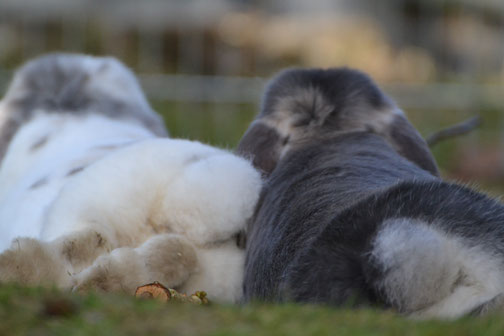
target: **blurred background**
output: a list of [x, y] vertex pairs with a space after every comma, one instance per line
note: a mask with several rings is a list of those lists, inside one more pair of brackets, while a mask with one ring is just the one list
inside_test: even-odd
[[504, 192], [504, 0], [494, 0], [195, 0], [0, 0], [0, 95], [4, 93], [13, 71], [25, 61], [43, 53], [61, 51], [116, 56], [135, 71], [154, 108], [164, 116], [172, 136], [195, 139], [233, 149], [256, 112], [265, 81], [281, 68], [293, 66], [327, 67], [349, 66], [368, 72], [400, 105], [423, 136], [476, 115], [481, 115], [484, 124], [468, 135], [444, 141], [432, 148], [445, 176], [462, 181], [474, 181], [498, 195]]

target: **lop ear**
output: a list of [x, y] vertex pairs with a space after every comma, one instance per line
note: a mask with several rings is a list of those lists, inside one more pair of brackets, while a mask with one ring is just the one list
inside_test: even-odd
[[277, 130], [257, 120], [251, 124], [242, 138], [235, 152], [239, 155], [250, 160], [255, 168], [260, 170], [265, 175], [269, 175], [276, 166], [279, 159], [282, 147], [281, 145], [282, 137]]
[[394, 116], [386, 132], [385, 136], [399, 154], [435, 176], [439, 176], [439, 171], [435, 160], [430, 151], [426, 142], [417, 131], [404, 116], [399, 114]]

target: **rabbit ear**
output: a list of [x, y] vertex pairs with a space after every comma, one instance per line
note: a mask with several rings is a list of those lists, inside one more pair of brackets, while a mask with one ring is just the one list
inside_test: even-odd
[[313, 69], [292, 69], [281, 72], [270, 81], [263, 97], [261, 111], [249, 128], [238, 146], [237, 153], [251, 160], [254, 166], [267, 174], [271, 173], [283, 155], [300, 144], [315, 140], [316, 138], [348, 132], [371, 132], [384, 137], [399, 154], [434, 175], [439, 175], [435, 161], [425, 141], [391, 99], [386, 96], [366, 74], [351, 69], [338, 68], [329, 70]]
[[282, 149], [281, 142], [282, 137], [278, 131], [262, 122], [255, 120], [250, 126], [242, 138], [236, 150], [236, 154], [251, 160], [254, 167], [262, 171], [264, 175], [269, 175], [276, 166]]
[[426, 142], [417, 131], [404, 116], [400, 114], [396, 114], [386, 129], [384, 130], [385, 136], [399, 154], [420, 167], [436, 176], [439, 176], [439, 172], [435, 160], [430, 151]]

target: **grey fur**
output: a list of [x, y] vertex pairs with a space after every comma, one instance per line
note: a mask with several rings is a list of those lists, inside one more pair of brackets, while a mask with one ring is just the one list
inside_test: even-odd
[[66, 177], [70, 177], [79, 173], [85, 169], [87, 167], [85, 166], [79, 166], [81, 167], [77, 167], [70, 170], [66, 175]]
[[312, 141], [313, 137], [323, 138], [332, 136], [338, 133], [365, 131], [380, 135], [386, 139], [398, 153], [434, 175], [439, 175], [435, 161], [425, 141], [408, 121], [401, 110], [365, 74], [344, 68], [326, 70], [316, 69], [294, 69], [283, 71], [270, 82], [264, 96], [260, 113], [240, 142], [236, 153], [253, 159], [255, 165], [267, 172], [272, 170], [271, 166], [288, 151]]
[[42, 186], [46, 185], [49, 181], [50, 180], [46, 177], [45, 177], [38, 180], [28, 188], [32, 190], [40, 188]]
[[[139, 122], [158, 136], [166, 136], [167, 132], [161, 119], [148, 105], [141, 102], [119, 100], [102, 92], [93, 91], [89, 84], [90, 72], [83, 64], [87, 56], [67, 54], [50, 54], [38, 58], [29, 62], [17, 71], [13, 80], [2, 102], [6, 116], [3, 123], [0, 127], [0, 162], [3, 158], [10, 142], [20, 127], [27, 123], [38, 113], [69, 113], [75, 115], [85, 115], [91, 113], [97, 113], [113, 119], [125, 119]], [[132, 82], [137, 85], [134, 75], [121, 63], [113, 58], [100, 58], [103, 63], [96, 72], [103, 72], [110, 68], [121, 71], [123, 76], [122, 80]]]
[[[453, 318], [473, 312], [480, 313], [502, 306], [504, 289], [504, 206], [484, 195], [459, 185], [444, 182], [437, 175], [437, 168], [424, 142], [402, 114], [390, 111], [393, 104], [364, 74], [347, 69], [326, 70], [290, 70], [274, 79], [266, 92], [261, 112], [241, 141], [237, 152], [249, 158], [268, 176], [248, 231], [244, 286], [244, 301], [257, 300], [320, 302], [338, 305], [375, 305], [392, 308], [399, 312], [413, 316]], [[269, 132], [257, 131], [257, 127], [268, 127], [277, 134], [267, 139], [253, 137]]]
[[50, 137], [49, 135], [45, 135], [39, 139], [30, 147], [30, 151], [34, 152], [43, 147], [48, 141]]
[[489, 313], [493, 313], [497, 312], [500, 313], [504, 312], [504, 294], [501, 294], [486, 302], [475, 309], [471, 312], [472, 317], [473, 316], [479, 316], [484, 315]]

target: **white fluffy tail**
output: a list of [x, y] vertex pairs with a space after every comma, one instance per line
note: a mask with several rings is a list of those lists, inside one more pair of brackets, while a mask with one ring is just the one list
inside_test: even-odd
[[385, 296], [388, 302], [401, 312], [418, 317], [431, 317], [454, 318], [470, 312], [502, 292], [502, 276], [496, 265], [496, 259], [480, 250], [466, 246], [462, 240], [451, 237], [436, 228], [437, 226], [417, 219], [403, 218], [398, 218], [385, 221], [375, 240], [372, 253], [374, 261], [382, 271], [382, 278], [377, 282], [378, 288]]

